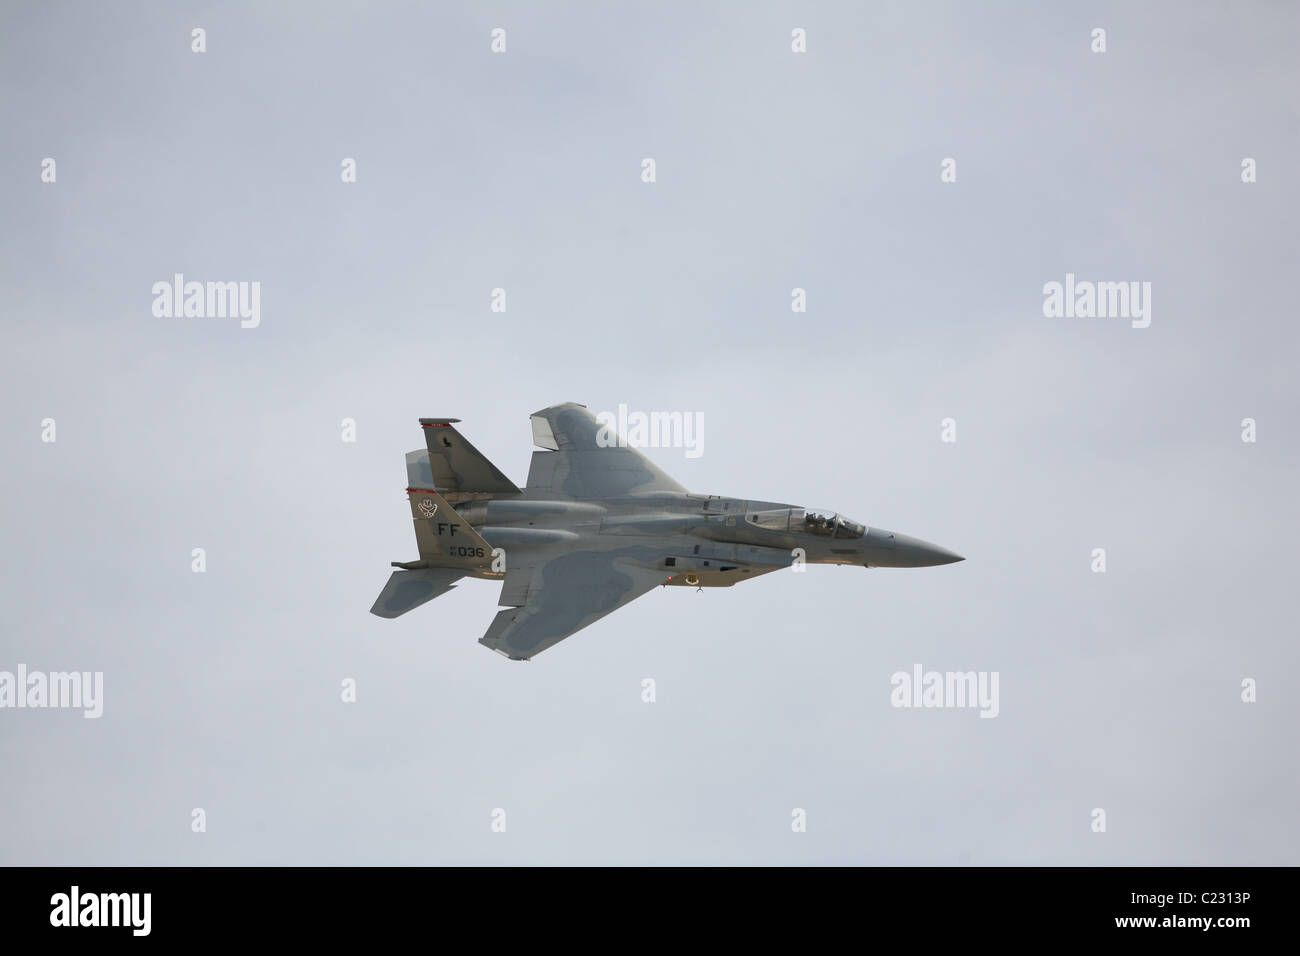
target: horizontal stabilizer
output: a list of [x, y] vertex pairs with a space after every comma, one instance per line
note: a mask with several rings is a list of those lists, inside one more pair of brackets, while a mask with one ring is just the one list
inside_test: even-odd
[[434, 568], [418, 570], [400, 570], [393, 573], [371, 609], [371, 614], [390, 619], [398, 617], [454, 588], [456, 582], [467, 573], [459, 569], [445, 568]]

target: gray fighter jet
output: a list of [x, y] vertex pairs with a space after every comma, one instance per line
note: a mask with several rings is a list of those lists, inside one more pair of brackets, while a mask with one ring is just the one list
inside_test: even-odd
[[861, 524], [836, 513], [771, 502], [692, 494], [600, 422], [584, 406], [567, 402], [538, 411], [531, 418], [534, 443], [544, 450], [534, 451], [526, 486], [521, 490], [459, 433], [452, 418], [420, 418], [428, 448], [407, 454], [408, 494], [420, 558], [391, 564], [396, 569], [370, 611], [383, 618], [397, 617], [449, 591], [463, 576], [503, 581], [499, 612], [479, 642], [513, 660], [527, 660], [658, 586], [725, 587], [798, 563], [915, 568], [963, 561], [960, 555], [920, 540]]

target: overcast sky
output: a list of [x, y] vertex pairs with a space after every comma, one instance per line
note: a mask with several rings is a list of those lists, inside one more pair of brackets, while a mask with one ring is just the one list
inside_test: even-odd
[[[1300, 534], [1296, 296], [1297, 8], [1290, 4], [551, 4], [7, 4], [0, 18], [1, 515], [0, 670], [103, 671], [103, 717], [52, 709], [0, 709], [0, 864], [543, 863], [1300, 864], [1295, 549]], [[476, 580], [395, 621], [367, 613], [395, 561], [415, 558], [402, 455], [422, 445], [419, 416], [447, 416], [516, 483], [527, 477], [531, 411], [562, 401], [703, 415], [704, 455], [654, 448], [646, 453], [690, 490], [824, 507], [962, 552], [964, 564], [912, 570], [816, 567], [721, 590], [658, 589], [523, 665], [476, 643], [497, 610], [498, 584]], [[923, 669], [999, 673], [1000, 713], [891, 707], [891, 674]], [[194, 281], [260, 282], [260, 320], [155, 317], [152, 286], [179, 273]], [[1045, 318], [1043, 284], [1078, 280], [1151, 282], [1149, 328], [1122, 318]]]

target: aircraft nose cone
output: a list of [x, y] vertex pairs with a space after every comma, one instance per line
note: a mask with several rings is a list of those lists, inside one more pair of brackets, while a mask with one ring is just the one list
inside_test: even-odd
[[895, 567], [909, 567], [913, 568], [939, 566], [963, 561], [964, 557], [954, 552], [935, 544], [901, 534], [894, 534]]

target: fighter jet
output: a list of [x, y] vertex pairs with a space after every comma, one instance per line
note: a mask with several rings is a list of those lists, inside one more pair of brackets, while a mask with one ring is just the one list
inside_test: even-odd
[[501, 580], [500, 610], [479, 642], [512, 660], [527, 660], [660, 585], [694, 588], [727, 587], [797, 563], [913, 568], [962, 562], [961, 555], [925, 541], [859, 523], [833, 512], [780, 503], [691, 493], [580, 405], [566, 402], [531, 415], [534, 450], [525, 488], [518, 488], [455, 429], [456, 418], [420, 418], [427, 448], [407, 453], [408, 493], [419, 559], [399, 563], [370, 611], [393, 619], [451, 590], [464, 577]]

